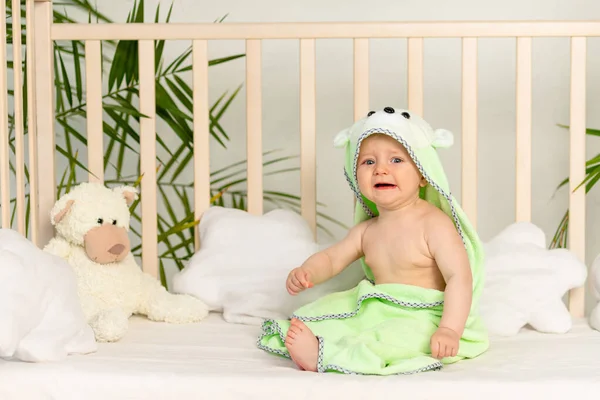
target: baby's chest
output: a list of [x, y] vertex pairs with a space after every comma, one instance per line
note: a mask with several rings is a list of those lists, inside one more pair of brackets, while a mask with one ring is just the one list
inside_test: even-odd
[[423, 236], [419, 234], [417, 229], [399, 226], [395, 228], [381, 229], [368, 229], [363, 237], [363, 249], [365, 256], [373, 261], [380, 260], [384, 260], [398, 264], [402, 264], [407, 262], [411, 262], [423, 255], [424, 249], [424, 243]]

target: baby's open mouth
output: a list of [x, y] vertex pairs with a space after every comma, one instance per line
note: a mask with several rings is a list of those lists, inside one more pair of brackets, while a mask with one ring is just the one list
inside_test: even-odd
[[377, 189], [391, 189], [396, 188], [396, 185], [395, 185], [388, 183], [378, 183], [373, 186]]

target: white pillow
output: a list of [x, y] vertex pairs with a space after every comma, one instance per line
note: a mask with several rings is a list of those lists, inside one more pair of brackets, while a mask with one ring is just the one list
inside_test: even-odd
[[357, 285], [364, 276], [360, 263], [356, 262], [331, 280], [307, 290], [296, 296], [290, 296], [285, 287], [285, 281], [290, 270], [301, 265], [306, 259], [323, 247], [315, 243], [311, 230], [303, 218], [293, 211], [277, 209], [260, 216], [253, 215], [241, 210], [213, 206], [204, 213], [199, 225], [201, 248], [190, 260], [186, 267], [174, 275], [172, 287], [174, 292], [193, 295], [205, 302], [212, 311], [222, 312], [225, 320], [234, 323], [258, 325], [266, 318], [284, 319], [289, 317], [295, 309], [326, 294], [349, 289]]
[[9, 358], [30, 362], [59, 361], [71, 354], [85, 354], [95, 352], [97, 348], [93, 332], [86, 322], [79, 300], [75, 274], [67, 262], [38, 248], [16, 231], [8, 229], [0, 229], [0, 357]]
[[572, 288], [583, 286], [587, 276], [586, 266], [573, 253], [566, 249], [547, 249], [545, 233], [532, 223], [520, 222], [510, 225], [485, 244], [486, 259], [485, 264], [486, 279], [480, 305], [481, 314], [491, 334], [505, 336], [516, 335], [521, 328], [528, 324], [537, 331], [548, 333], [566, 333], [572, 326], [571, 316], [562, 298]]
[[594, 307], [590, 315], [590, 326], [596, 330], [600, 331], [600, 301], [600, 281], [600, 254], [593, 261], [590, 269], [590, 273], [592, 294], [594, 298], [598, 303]]

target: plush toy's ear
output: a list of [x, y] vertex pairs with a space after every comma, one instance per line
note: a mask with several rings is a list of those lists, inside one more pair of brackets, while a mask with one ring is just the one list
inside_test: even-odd
[[447, 148], [452, 146], [454, 142], [453, 139], [453, 134], [449, 130], [443, 129], [436, 129], [434, 132], [434, 138], [432, 146], [436, 148]]
[[74, 200], [69, 200], [63, 209], [57, 212], [51, 219], [51, 223], [54, 225], [58, 224], [64, 218], [71, 208], [74, 202]]
[[138, 198], [138, 192], [136, 188], [129, 186], [122, 186], [118, 187], [115, 187], [113, 190], [114, 192], [119, 193], [124, 197], [128, 206], [130, 206], [133, 202], [135, 200]]
[[334, 147], [339, 148], [344, 147], [349, 141], [350, 130], [351, 129], [347, 128], [338, 133], [334, 138]]

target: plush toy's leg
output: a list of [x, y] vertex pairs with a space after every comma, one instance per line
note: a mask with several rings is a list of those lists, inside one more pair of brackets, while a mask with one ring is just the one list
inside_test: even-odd
[[562, 334], [568, 332], [572, 326], [572, 319], [567, 309], [561, 299], [557, 298], [550, 301], [542, 306], [531, 315], [529, 322], [532, 327], [538, 331], [546, 333], [555, 333]]
[[93, 329], [95, 336], [97, 342], [112, 342], [120, 340], [124, 336], [128, 329], [128, 320], [130, 316], [121, 309], [113, 309], [109, 310], [101, 311], [89, 320], [89, 326]]
[[128, 318], [131, 316], [119, 309], [102, 309], [97, 299], [89, 295], [79, 293], [80, 299], [85, 318], [89, 325], [93, 331], [95, 338], [97, 342], [108, 342], [117, 341], [123, 337], [128, 328]]
[[202, 321], [209, 313], [209, 309], [203, 302], [198, 299], [188, 295], [171, 294], [164, 289], [157, 280], [145, 274], [142, 279], [142, 295], [138, 310], [135, 312], [145, 315], [151, 320], [172, 323], [188, 323]]

